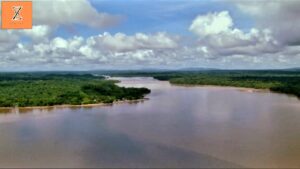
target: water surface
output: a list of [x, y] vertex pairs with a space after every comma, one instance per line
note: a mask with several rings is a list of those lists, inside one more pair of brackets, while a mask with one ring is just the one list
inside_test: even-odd
[[8, 113], [0, 113], [0, 167], [150, 167], [258, 167], [300, 167], [300, 101], [296, 98], [288, 95], [265, 92], [246, 92], [235, 88], [217, 87], [187, 87], [173, 86], [166, 82], [158, 81], [151, 78], [117, 78], [122, 81], [120, 85], [134, 87], [148, 87], [153, 91], [146, 97], [150, 99], [142, 102], [115, 104], [111, 106], [106, 106], [75, 108], [62, 108], [11, 110], [1, 110]]

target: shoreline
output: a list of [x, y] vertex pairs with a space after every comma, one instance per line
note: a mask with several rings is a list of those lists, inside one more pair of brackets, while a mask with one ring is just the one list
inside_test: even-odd
[[295, 97], [298, 98], [297, 95], [292, 94], [288, 93], [273, 91], [267, 88], [265, 89], [261, 89], [246, 87], [240, 87], [230, 86], [214, 85], [202, 85], [194, 84], [196, 85], [192, 84], [174, 84], [169, 82], [170, 84], [171, 85], [185, 87], [206, 87], [217, 88], [221, 88], [234, 89], [242, 92], [255, 93], [266, 93], [283, 94], [289, 96]]
[[269, 89], [260, 89], [248, 87], [242, 87], [234, 86], [230, 86], [214, 85], [208, 85], [192, 84], [176, 84], [168, 82], [171, 84], [171, 85], [185, 87], [202, 87], [219, 88], [223, 88], [234, 89], [245, 92], [271, 92], [276, 93], [278, 92], [274, 92]]
[[142, 102], [150, 99], [148, 98], [141, 98], [143, 99], [129, 100], [123, 100], [115, 101], [111, 103], [100, 103], [90, 104], [74, 105], [64, 104], [60, 105], [46, 106], [35, 106], [17, 107], [0, 107], [0, 110], [7, 110], [20, 109], [24, 110], [29, 109], [41, 109], [58, 108], [79, 108], [90, 107], [107, 106], [116, 104], [131, 103], [135, 103]]

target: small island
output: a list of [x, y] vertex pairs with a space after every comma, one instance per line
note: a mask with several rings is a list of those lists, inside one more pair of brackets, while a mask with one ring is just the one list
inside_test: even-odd
[[101, 76], [95, 76], [91, 74], [82, 74], [60, 73], [56, 74], [50, 73], [0, 73], [0, 107], [26, 107], [43, 106], [66, 105], [83, 105], [88, 104], [111, 103], [122, 100], [136, 100], [144, 98], [146, 94], [150, 93], [150, 90], [146, 88], [130, 88], [120, 87], [116, 85], [117, 81], [113, 80], [108, 80]]

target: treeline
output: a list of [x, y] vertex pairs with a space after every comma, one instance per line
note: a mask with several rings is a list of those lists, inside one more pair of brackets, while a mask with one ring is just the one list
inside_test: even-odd
[[70, 79], [83, 79], [81, 80], [88, 79], [104, 79], [104, 77], [102, 76], [95, 76], [91, 74], [87, 73], [73, 73], [67, 72], [65, 73], [61, 72], [55, 73], [57, 72], [35, 72], [31, 73], [0, 73], [0, 81], [7, 81], [26, 80], [56, 80], [63, 79], [61, 80]]
[[248, 73], [238, 72], [233, 72], [227, 73], [222, 72], [218, 73], [204, 73], [176, 75], [170, 75], [172, 76], [164, 75], [158, 75], [153, 77], [162, 80], [169, 80], [173, 84], [178, 84], [182, 85], [186, 84], [191, 85], [211, 85], [226, 86], [243, 87], [261, 89], [268, 89], [272, 91], [283, 93], [296, 95], [296, 96], [300, 97], [300, 73], [293, 72], [290, 74], [286, 72], [284, 73], [279, 73], [273, 72], [275, 73], [255, 72]]
[[90, 74], [42, 74], [38, 73], [34, 74], [23, 74], [15, 73], [13, 74], [0, 74], [0, 107], [12, 107], [17, 106], [21, 107], [32, 106], [47, 106], [67, 104], [74, 105], [102, 103], [111, 103], [117, 100], [127, 100], [140, 99], [144, 97], [144, 95], [150, 93], [150, 90], [145, 88], [127, 88], [116, 86], [116, 81], [106, 80], [101, 76], [94, 76]]
[[295, 95], [300, 97], [300, 71], [276, 70], [208, 70], [204, 71], [179, 71], [157, 72], [133, 72], [129, 73], [127, 72], [115, 74], [112, 75], [125, 76], [149, 76], [159, 80], [167, 80], [171, 83], [181, 85], [212, 85], [225, 86], [244, 87], [260, 89], [268, 89], [272, 91]]

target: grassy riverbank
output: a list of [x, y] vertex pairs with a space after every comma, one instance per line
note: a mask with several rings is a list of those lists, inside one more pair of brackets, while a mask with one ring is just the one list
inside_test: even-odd
[[145, 88], [127, 88], [116, 86], [116, 81], [106, 80], [101, 76], [94, 76], [90, 74], [54, 74], [32, 73], [2, 73], [0, 76], [0, 107], [12, 107], [16, 106], [21, 107], [38, 106], [69, 105], [93, 104], [102, 103], [111, 103], [120, 100], [131, 100], [142, 99], [144, 95], [150, 93], [150, 90]]

